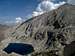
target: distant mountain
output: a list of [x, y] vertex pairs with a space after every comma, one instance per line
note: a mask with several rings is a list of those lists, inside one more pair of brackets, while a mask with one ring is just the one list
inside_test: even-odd
[[[64, 5], [55, 10], [48, 12], [45, 13], [39, 16], [35, 17], [32, 18], [13, 28], [11, 29], [11, 33], [10, 31], [8, 37], [13, 40], [9, 41], [12, 42], [20, 42], [28, 44], [30, 44], [34, 47], [35, 51], [31, 54], [29, 55], [34, 56], [65, 56], [64, 53], [68, 52], [69, 51], [66, 51], [66, 52], [64, 51], [64, 47], [66, 47], [66, 45], [71, 44], [72, 41], [75, 41], [75, 6], [67, 4]], [[71, 52], [70, 55], [73, 53], [75, 53], [75, 52], [71, 51], [70, 50], [69, 52]]]
[[0, 24], [0, 31], [1, 29], [5, 30], [5, 29], [9, 28], [9, 26], [2, 24]]
[[4, 37], [5, 32], [9, 27], [10, 26], [0, 24], [0, 43], [4, 38], [5, 40], [5, 35]]

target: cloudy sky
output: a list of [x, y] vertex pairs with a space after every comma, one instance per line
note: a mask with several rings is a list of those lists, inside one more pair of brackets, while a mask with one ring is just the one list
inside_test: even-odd
[[[36, 13], [42, 11], [40, 12], [45, 11], [47, 10], [45, 9], [49, 9], [47, 8], [48, 6], [49, 7], [48, 5], [49, 5], [49, 4], [53, 6], [53, 5], [56, 7], [56, 5], [54, 5], [55, 4], [57, 4], [58, 7], [58, 4], [62, 4], [59, 2], [63, 2], [65, 0], [52, 0], [52, 1], [48, 3], [46, 2], [46, 4], [47, 6], [46, 8], [46, 5], [45, 7], [42, 6], [45, 4], [43, 1], [44, 0], [39, 1], [41, 0], [0, 0], [0, 23], [11, 23], [15, 22], [16, 19], [18, 23], [18, 18], [20, 22], [21, 19], [25, 20], [26, 18], [30, 18], [32, 13], [34, 14], [32, 15], [37, 14], [35, 16], [38, 14]], [[43, 8], [44, 9], [40, 9], [42, 8], [43, 7]], [[50, 7], [51, 8], [52, 8], [54, 7]], [[48, 0], [48, 1], [49, 1], [50, 0]], [[51, 4], [51, 2], [52, 2], [52, 3]]]

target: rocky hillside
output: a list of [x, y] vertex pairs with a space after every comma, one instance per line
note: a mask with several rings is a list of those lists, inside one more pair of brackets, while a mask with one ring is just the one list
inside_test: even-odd
[[[24, 22], [16, 27], [15, 27], [9, 31], [8, 36], [8, 38], [11, 40], [5, 44], [7, 44], [11, 42], [19, 42], [23, 43], [30, 44], [34, 47], [35, 51], [29, 55], [34, 56], [68, 56], [63, 53], [66, 52], [64, 53], [68, 52], [64, 50], [64, 46], [65, 48], [66, 46], [71, 44], [71, 42], [75, 41], [75, 6], [67, 4], [66, 4], [57, 9], [43, 14], [39, 16], [35, 17], [32, 18]], [[10, 56], [14, 54], [9, 55], [7, 54], [6, 54], [4, 55], [7, 56], [5, 55]], [[75, 49], [73, 52], [71, 51], [72, 53], [70, 55], [74, 53]], [[6, 42], [2, 42], [2, 44], [4, 43]], [[1, 53], [0, 55], [2, 55]], [[18, 56], [17, 54], [16, 56]]]

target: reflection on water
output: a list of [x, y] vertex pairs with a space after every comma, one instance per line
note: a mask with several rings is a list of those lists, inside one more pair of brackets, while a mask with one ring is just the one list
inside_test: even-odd
[[13, 52], [14, 52], [21, 55], [26, 55], [33, 52], [34, 50], [33, 46], [29, 44], [17, 43], [10, 43], [7, 47], [2, 50], [9, 54]]

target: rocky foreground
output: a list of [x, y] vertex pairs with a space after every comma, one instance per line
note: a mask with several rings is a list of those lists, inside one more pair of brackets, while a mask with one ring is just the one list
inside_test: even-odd
[[19, 43], [23, 43], [30, 44], [34, 47], [35, 51], [32, 53], [27, 55], [34, 56], [71, 56], [75, 55], [75, 49], [74, 51], [75, 47], [75, 6], [67, 4], [66, 4], [57, 9], [49, 12], [47, 12], [39, 16], [35, 17], [32, 18], [22, 23], [16, 27], [9, 29], [6, 34], [7, 38], [5, 40], [1, 41], [0, 46], [1, 44], [0, 49], [1, 49], [0, 53], [0, 56], [20, 56], [20, 55], [15, 53], [9, 54], [8, 54], [1, 50], [10, 43], [16, 43], [14, 42]]

